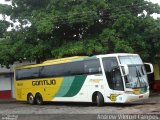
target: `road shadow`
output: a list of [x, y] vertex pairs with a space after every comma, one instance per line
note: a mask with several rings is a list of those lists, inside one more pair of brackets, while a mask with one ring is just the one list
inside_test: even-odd
[[[35, 105], [38, 106], [61, 106], [76, 107], [98, 107], [95, 103], [83, 102], [44, 102], [44, 104], [42, 105]], [[108, 107], [106, 106], [113, 107], [131, 107], [141, 105], [147, 105], [145, 104], [150, 105], [158, 104], [155, 102], [148, 102], [150, 103], [142, 102], [135, 102], [131, 103], [106, 103], [102, 106], [100, 107]], [[31, 106], [33, 105], [31, 105], [26, 102], [22, 101], [16, 101], [15, 99], [12, 99], [8, 100], [0, 100], [0, 104], [21, 104]]]
[[[146, 100], [136, 102], [128, 103], [106, 103], [101, 107], [108, 107], [106, 106], [113, 107], [131, 107], [141, 105], [151, 105], [158, 104], [160, 103], [156, 101], [159, 101], [159, 96], [157, 96], [157, 94], [153, 96]], [[46, 106], [48, 105], [53, 106], [51, 105], [56, 106], [65, 106], [72, 107], [70, 106], [75, 107], [96, 107], [97, 105], [93, 103], [83, 102], [44, 102], [44, 104], [42, 105]], [[0, 104], [19, 104], [30, 105], [27, 102], [17, 101], [14, 99], [0, 99]]]
[[[99, 107], [94, 103], [80, 102], [43, 102], [45, 103], [41, 106], [49, 106], [47, 105], [53, 106], [51, 105], [56, 106], [61, 106], [76, 107]], [[106, 103], [102, 106], [100, 107], [131, 107], [140, 105], [149, 104], [147, 103]], [[155, 103], [148, 103], [151, 104], [157, 104]]]

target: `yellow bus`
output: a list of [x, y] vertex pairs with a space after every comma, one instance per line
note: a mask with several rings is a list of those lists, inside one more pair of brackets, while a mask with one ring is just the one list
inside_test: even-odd
[[149, 87], [147, 78], [147, 74], [151, 73], [153, 72], [153, 68], [152, 64], [147, 63], [151, 70], [147, 73], [145, 69], [144, 64], [141, 59], [139, 55], [135, 54], [130, 54], [124, 53], [116, 54], [112, 54], [98, 55], [90, 57], [86, 56], [78, 56], [59, 59], [51, 60], [46, 61], [40, 64], [30, 65], [24, 66], [20, 66], [15, 69], [14, 78], [15, 87], [16, 99], [22, 101], [26, 101], [30, 104], [36, 104], [41, 105], [44, 101], [75, 102], [91, 102], [95, 103], [99, 106], [101, 106], [105, 103], [123, 103], [147, 99], [149, 95]]

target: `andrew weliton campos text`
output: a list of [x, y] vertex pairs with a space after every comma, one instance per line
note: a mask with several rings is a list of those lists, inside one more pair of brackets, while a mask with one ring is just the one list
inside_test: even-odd
[[159, 115], [151, 114], [98, 114], [97, 117], [98, 120], [159, 120], [160, 118], [160, 116]]

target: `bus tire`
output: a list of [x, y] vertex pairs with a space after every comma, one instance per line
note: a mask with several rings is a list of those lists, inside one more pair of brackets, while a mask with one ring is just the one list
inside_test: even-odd
[[35, 104], [35, 98], [34, 97], [30, 92], [27, 96], [27, 102], [32, 105]]
[[101, 93], [98, 92], [96, 98], [97, 107], [98, 105], [99, 107], [104, 105], [104, 99]]
[[35, 97], [36, 104], [38, 105], [42, 105], [43, 103], [43, 99], [41, 94], [39, 93], [37, 93]]

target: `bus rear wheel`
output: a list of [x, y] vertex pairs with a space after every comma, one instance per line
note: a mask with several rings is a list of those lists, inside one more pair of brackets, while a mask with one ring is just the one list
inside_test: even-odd
[[27, 102], [32, 105], [35, 104], [35, 98], [34, 97], [30, 92], [27, 97]]
[[97, 107], [98, 106], [103, 106], [104, 102], [104, 99], [101, 93], [98, 92], [96, 98]]
[[38, 105], [42, 105], [43, 103], [43, 99], [41, 94], [39, 93], [37, 93], [35, 97], [36, 104]]

